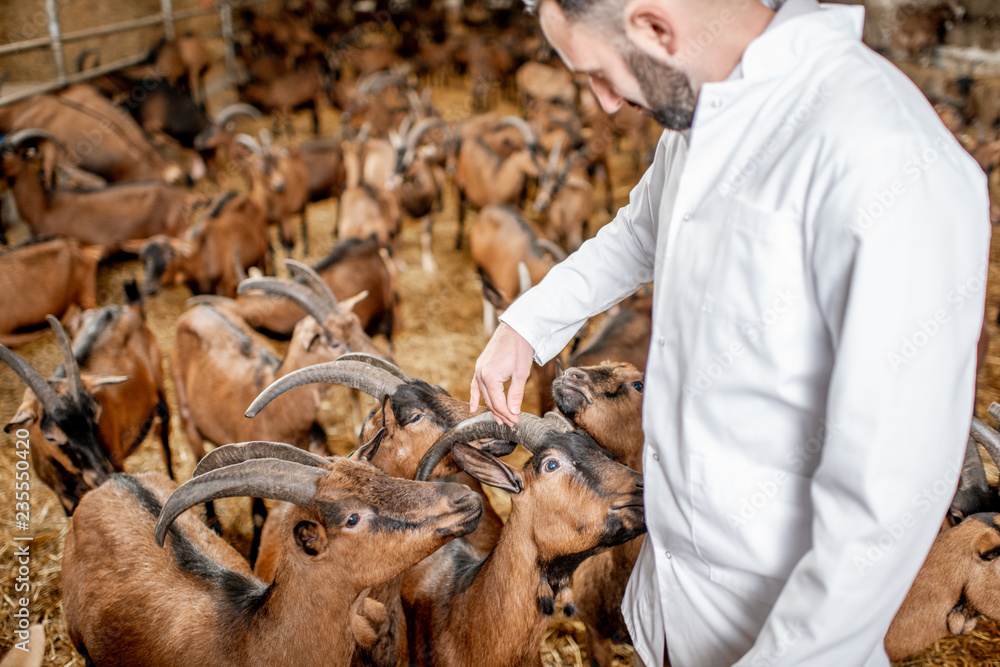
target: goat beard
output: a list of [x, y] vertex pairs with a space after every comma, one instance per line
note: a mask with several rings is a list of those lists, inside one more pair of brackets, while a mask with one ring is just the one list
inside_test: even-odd
[[678, 131], [690, 129], [692, 127], [697, 98], [687, 74], [676, 68], [657, 61], [630, 44], [626, 43], [624, 57], [627, 64], [638, 81], [641, 90], [649, 107], [645, 110], [661, 125], [667, 129]]

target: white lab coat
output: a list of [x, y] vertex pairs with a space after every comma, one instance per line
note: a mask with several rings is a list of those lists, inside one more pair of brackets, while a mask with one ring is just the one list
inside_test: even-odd
[[673, 666], [887, 666], [881, 640], [921, 565], [957, 484], [973, 405], [975, 349], [982, 321], [990, 229], [985, 175], [941, 124], [921, 93], [894, 67], [860, 43], [862, 9], [831, 5], [784, 22], [749, 44], [742, 61], [742, 78], [703, 86], [690, 138], [665, 131], [649, 168], [616, 218], [518, 301], [501, 317], [532, 344], [539, 364], [555, 356], [584, 322], [649, 281], [655, 281], [652, 341], [646, 370], [644, 479], [648, 534], [622, 605], [638, 654], [649, 667], [662, 665], [665, 638]]

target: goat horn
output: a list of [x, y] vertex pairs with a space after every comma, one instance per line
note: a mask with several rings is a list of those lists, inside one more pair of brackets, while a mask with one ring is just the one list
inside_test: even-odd
[[242, 145], [258, 156], [263, 157], [263, 149], [260, 143], [253, 136], [243, 133], [239, 133], [233, 139], [234, 143]]
[[216, 448], [207, 454], [199, 461], [192, 473], [192, 477], [197, 477], [216, 469], [245, 462], [250, 460], [270, 458], [283, 460], [314, 467], [323, 467], [328, 463], [326, 459], [310, 452], [284, 443], [263, 441], [251, 441], [251, 442], [227, 444]]
[[397, 130], [400, 138], [404, 140], [408, 137], [414, 118], [412, 114], [407, 114], [403, 119], [400, 124]]
[[64, 402], [58, 395], [50, 384], [30, 365], [23, 359], [4, 345], [0, 345], [0, 360], [4, 361], [28, 386], [38, 398], [47, 414], [52, 415], [66, 408]]
[[232, 307], [237, 305], [237, 301], [229, 297], [218, 295], [199, 295], [188, 298], [185, 302], [185, 307], [190, 308], [199, 305], [224, 306], [228, 306]]
[[314, 269], [305, 264], [292, 259], [286, 259], [285, 264], [291, 275], [296, 281], [310, 288], [319, 297], [324, 299], [332, 312], [339, 309], [338, 300], [327, 283], [322, 278]]
[[406, 93], [410, 105], [413, 112], [419, 114], [424, 106], [421, 98], [416, 91], [411, 88], [407, 88]]
[[975, 438], [971, 434], [967, 443], [965, 456], [958, 487], [952, 500], [949, 510], [949, 515], [958, 521], [977, 512], [987, 503], [991, 493], [984, 467]]
[[162, 547], [167, 532], [177, 517], [191, 507], [213, 500], [228, 497], [253, 497], [285, 501], [301, 506], [308, 506], [315, 496], [317, 481], [327, 474], [326, 470], [278, 459], [266, 458], [246, 461], [214, 470], [186, 482], [174, 491], [163, 506], [156, 523], [154, 536], [158, 545]]
[[[1000, 466], [1000, 433], [988, 426], [977, 418], [973, 417], [971, 429], [971, 434], [976, 441], [984, 447], [994, 463]], [[991, 414], [993, 412], [991, 404]]]
[[246, 416], [253, 418], [267, 405], [276, 398], [289, 390], [303, 385], [317, 383], [330, 383], [339, 384], [361, 391], [380, 400], [385, 394], [391, 394], [404, 382], [399, 378], [390, 372], [358, 361], [338, 361], [309, 366], [285, 375], [274, 382], [255, 399], [246, 411]]
[[556, 411], [547, 411], [543, 417], [544, 420], [550, 423], [558, 430], [562, 432], [569, 432], [575, 430], [575, 428], [570, 420], [560, 413]]
[[45, 317], [53, 331], [63, 356], [71, 399], [75, 405], [80, 405], [82, 398], [87, 392], [82, 382], [80, 370], [75, 358], [70, 340], [66, 332], [57, 318], [50, 314]]
[[520, 131], [529, 147], [534, 146], [537, 142], [534, 134], [527, 122], [522, 118], [515, 116], [504, 116], [498, 123], [498, 127], [512, 126], [516, 128]]
[[563, 134], [559, 134], [556, 138], [550, 151], [546, 171], [550, 174], [555, 174], [558, 168], [559, 159], [560, 159], [565, 138]]
[[302, 308], [318, 322], [322, 325], [332, 313], [326, 304], [320, 303], [316, 294], [312, 289], [297, 282], [269, 277], [260, 277], [256, 278], [250, 278], [240, 283], [238, 287], [238, 294], [242, 295], [253, 290], [259, 290], [273, 294], [287, 297]]
[[358, 85], [356, 96], [363, 96], [380, 92], [387, 87], [391, 85], [401, 85], [405, 83], [405, 78], [395, 73], [387, 71], [380, 71], [369, 75], [362, 80]]
[[443, 120], [439, 118], [425, 118], [413, 126], [413, 127], [406, 136], [406, 152], [404, 156], [404, 164], [409, 165], [413, 160], [415, 155], [418, 142], [423, 135], [432, 128], [436, 126], [440, 126], [447, 127], [447, 123]]
[[265, 128], [259, 130], [258, 134], [261, 146], [264, 153], [270, 153], [272, 149], [273, 138], [269, 130]]
[[359, 352], [348, 352], [337, 358], [336, 362], [354, 361], [372, 366], [388, 372], [395, 376], [404, 382], [410, 382], [413, 380], [408, 375], [392, 362], [371, 353]]
[[433, 444], [420, 461], [415, 478], [419, 481], [427, 481], [435, 468], [451, 451], [454, 445], [459, 442], [467, 443], [473, 441], [490, 439], [513, 442], [522, 445], [534, 454], [540, 450], [546, 438], [554, 433], [558, 433], [556, 427], [539, 417], [526, 413], [521, 413], [519, 423], [513, 427], [497, 423], [492, 413], [486, 412], [465, 420], [447, 431]]
[[37, 128], [27, 128], [8, 134], [0, 143], [0, 150], [5, 149], [17, 149], [24, 143], [33, 139], [39, 139], [46, 140], [51, 142], [64, 152], [69, 152], [64, 144], [53, 135], [45, 130]]
[[244, 115], [254, 119], [259, 119], [263, 117], [262, 112], [249, 104], [243, 103], [237, 103], [225, 107], [218, 112], [213, 121], [215, 125], [222, 126], [237, 116]]
[[552, 241], [545, 239], [536, 239], [537, 246], [542, 250], [549, 253], [557, 262], [561, 262], [566, 259], [566, 254], [562, 247]]

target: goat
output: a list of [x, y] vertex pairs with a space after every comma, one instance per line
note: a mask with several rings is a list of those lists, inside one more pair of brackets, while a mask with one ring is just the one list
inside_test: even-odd
[[[359, 441], [364, 443], [353, 455], [368, 460], [391, 476], [412, 480], [422, 456], [446, 429], [469, 416], [468, 405], [451, 397], [441, 388], [410, 378], [391, 362], [370, 355], [349, 353], [333, 362], [303, 369], [279, 379], [259, 396], [246, 413], [252, 417], [277, 396], [305, 383], [330, 382], [361, 390], [380, 400], [380, 406], [368, 415]], [[404, 666], [409, 664], [406, 640], [406, 623], [400, 600], [401, 579], [397, 577], [374, 588], [370, 597], [386, 606], [388, 617], [376, 630], [377, 640], [355, 656], [354, 665]], [[478, 481], [464, 474], [448, 478], [467, 485], [484, 497], [484, 511], [478, 527], [465, 538], [486, 553], [496, 544], [503, 523], [493, 510]], [[272, 508], [262, 532], [260, 553], [254, 572], [266, 582], [272, 578], [280, 549], [275, 522], [289, 506]], [[453, 462], [446, 461], [439, 465], [435, 477], [439, 477], [459, 471]], [[507, 443], [501, 443], [490, 451], [507, 454], [514, 448]]]
[[501, 157], [481, 138], [463, 136], [456, 163], [455, 182], [460, 194], [459, 211], [459, 228], [456, 240], [456, 249], [460, 248], [464, 232], [464, 216], [467, 205], [477, 209], [493, 204], [515, 204], [521, 199], [528, 179], [537, 177], [540, 170], [536, 153], [537, 143], [531, 130], [521, 118], [507, 117], [500, 122], [518, 127], [524, 135], [527, 148], [515, 152], [506, 158]]
[[315, 139], [298, 145], [298, 156], [305, 166], [308, 173], [308, 191], [309, 201], [317, 201], [340, 196], [345, 186], [346, 176], [344, 168], [342, 147], [339, 139]]
[[[527, 288], [539, 282], [556, 263], [565, 259], [565, 255], [560, 248], [549, 243], [540, 242], [530, 225], [516, 210], [508, 206], [491, 206], [483, 208], [469, 235], [471, 255], [482, 280], [484, 312], [484, 333], [489, 336], [495, 327], [495, 310], [505, 310], [516, 297]], [[523, 280], [518, 270], [522, 263], [527, 271], [528, 280]]]
[[29, 241], [0, 254], [0, 282], [4, 287], [0, 292], [0, 343], [7, 345], [19, 345], [37, 337], [42, 332], [25, 332], [24, 329], [37, 326], [44, 321], [47, 314], [54, 313], [68, 323], [76, 320], [82, 310], [96, 308], [96, 275], [100, 251], [95, 248], [80, 248], [78, 242], [66, 239], [39, 238]]
[[936, 539], [911, 588], [889, 627], [884, 644], [890, 659], [900, 660], [922, 649], [933, 642], [948, 635], [969, 632], [975, 627], [977, 614], [1000, 620], [1000, 560], [1000, 513], [978, 513], [968, 517], [956, 526], [941, 533]]
[[203, 155], [213, 174], [217, 172], [219, 162], [230, 158], [233, 141], [236, 135], [236, 117], [243, 116], [257, 120], [263, 118], [263, 114], [257, 109], [248, 104], [236, 103], [225, 107], [218, 112], [211, 121], [193, 140], [193, 147]]
[[[289, 260], [285, 264], [305, 277], [302, 282], [264, 278], [249, 279], [240, 283], [239, 292], [259, 289], [287, 296], [310, 314], [296, 325], [285, 358], [279, 358], [270, 343], [244, 323], [208, 305], [198, 305], [178, 317], [171, 365], [181, 421], [193, 454], [198, 461], [205, 456], [204, 439], [220, 443], [263, 437], [282, 441], [315, 451], [326, 452], [326, 435], [316, 421], [322, 392], [317, 388], [303, 389], [282, 398], [279, 406], [254, 423], [243, 418], [244, 409], [262, 389], [281, 376], [313, 363], [332, 360], [347, 350], [381, 353], [364, 333], [356, 316], [340, 309], [335, 298], [320, 277], [305, 266]], [[250, 561], [255, 560], [260, 531], [266, 511], [262, 503], [254, 502], [255, 532]], [[210, 508], [210, 518], [214, 520], [214, 509]]]
[[573, 342], [569, 362], [569, 366], [590, 366], [599, 364], [607, 360], [628, 363], [639, 369], [645, 369], [651, 335], [652, 292], [648, 286], [609, 311], [584, 347], [579, 348], [579, 339]]
[[399, 203], [396, 197], [381, 189], [377, 189], [362, 181], [363, 167], [362, 155], [367, 139], [367, 132], [363, 130], [358, 137], [344, 145], [344, 161], [346, 177], [346, 187], [341, 196], [338, 213], [337, 234], [339, 239], [374, 237], [382, 246], [391, 248], [399, 228], [400, 214]]
[[[194, 665], [348, 665], [356, 644], [372, 641], [371, 623], [379, 621], [385, 612], [366, 600], [368, 589], [408, 568], [450, 540], [475, 528], [482, 505], [476, 494], [458, 485], [427, 484], [390, 478], [366, 462], [319, 458], [275, 442], [220, 448], [211, 468], [176, 489], [160, 475], [117, 476], [87, 497], [71, 523], [63, 557], [62, 580], [66, 626], [74, 644], [90, 663], [164, 667]], [[282, 551], [274, 581], [268, 585], [253, 577], [242, 557], [193, 517], [179, 515], [202, 501], [228, 496], [260, 496], [294, 504], [282, 526]]]
[[[163, 285], [186, 283], [195, 294], [214, 293], [234, 297], [244, 268], [257, 265], [266, 274], [271, 274], [267, 224], [262, 210], [247, 196], [232, 191], [216, 200], [205, 216], [188, 230], [184, 237], [179, 239], [160, 234], [140, 244], [139, 253], [144, 263], [145, 275], [144, 290], [146, 294], [156, 294]], [[131, 247], [125, 243], [124, 247], [127, 251]]]
[[940, 3], [931, 7], [924, 7], [911, 2], [898, 6], [896, 10], [894, 29], [890, 40], [893, 48], [904, 52], [911, 58], [925, 55], [936, 46], [943, 43], [948, 30], [956, 21], [964, 18], [965, 9], [955, 1]]
[[124, 183], [93, 191], [46, 190], [42, 184], [39, 161], [24, 148], [28, 141], [57, 141], [53, 136], [43, 130], [23, 130], [6, 137], [0, 144], [0, 169], [12, 188], [19, 211], [36, 235], [59, 235], [77, 239], [84, 244], [101, 246], [109, 251], [118, 248], [122, 241], [153, 236], [159, 234], [178, 235], [187, 225], [193, 209], [206, 201], [201, 195], [159, 181]]
[[23, 409], [27, 400], [4, 428], [7, 433], [14, 433], [24, 445], [18, 445], [19, 457], [30, 455], [33, 469], [40, 479], [55, 492], [68, 516], [72, 514], [85, 493], [103, 483], [114, 470], [100, 441], [97, 424], [100, 408], [92, 393], [105, 384], [118, 383], [128, 379], [120, 376], [83, 378], [76, 363], [69, 338], [59, 322], [51, 314], [47, 318], [56, 335], [56, 339], [64, 359], [67, 377], [63, 380], [46, 381], [33, 367], [4, 346], [0, 345], [0, 359], [14, 370], [27, 386], [42, 407], [40, 414]]
[[261, 142], [246, 134], [237, 135], [234, 141], [249, 150], [249, 154], [243, 154], [239, 160], [251, 185], [251, 199], [264, 211], [267, 223], [279, 225], [281, 245], [290, 251], [294, 244], [292, 232], [292, 215], [300, 215], [303, 254], [308, 254], [309, 250], [305, 209], [309, 199], [309, 175], [307, 166], [299, 157], [297, 150], [285, 148], [275, 150], [272, 144], [270, 134], [265, 130], [261, 130]]
[[27, 100], [0, 108], [0, 131], [7, 134], [26, 129], [40, 129], [48, 132], [66, 149], [70, 163], [98, 175], [111, 182], [158, 179], [173, 183], [184, 181], [186, 176], [181, 166], [162, 157], [145, 136], [132, 118], [116, 108], [92, 87], [76, 84], [65, 89], [58, 95], [37, 95]]
[[[583, 431], [561, 432], [548, 421], [523, 413], [515, 428], [499, 425], [488, 412], [456, 425], [434, 444], [419, 466], [417, 479], [423, 479], [449, 451], [462, 470], [484, 483], [511, 493], [512, 511], [495, 548], [487, 555], [472, 548], [464, 539], [443, 548], [404, 574], [402, 591], [412, 642], [410, 656], [418, 665], [478, 665], [482, 667], [539, 664], [539, 645], [554, 609], [554, 600], [583, 559], [645, 533], [642, 505], [642, 475], [617, 463]], [[486, 437], [519, 443], [533, 455], [520, 471], [512, 469], [491, 454], [466, 444]]]
[[[385, 250], [380, 248], [376, 239], [349, 238], [337, 243], [328, 255], [312, 266], [313, 271], [319, 274], [338, 300], [341, 310], [355, 312], [366, 334], [373, 337], [381, 333], [391, 342], [393, 329], [399, 320], [394, 267]], [[232, 304], [209, 298], [206, 302], [232, 307], [252, 327], [273, 337], [285, 339], [291, 336], [294, 326], [307, 314], [302, 308], [287, 298], [252, 291], [238, 296]], [[363, 294], [367, 297], [360, 299], [350, 298]]]
[[585, 155], [581, 152], [576, 152], [568, 156], [561, 168], [559, 166], [559, 150], [561, 146], [557, 144], [550, 155], [549, 163], [539, 179], [539, 185], [533, 206], [535, 213], [546, 213], [546, 223], [544, 231], [548, 237], [568, 252], [573, 252], [582, 244], [588, 220], [593, 211], [593, 187], [586, 177]]
[[[552, 389], [557, 408], [570, 420], [572, 427], [584, 430], [619, 462], [638, 472], [642, 472], [642, 452], [644, 439], [641, 420], [643, 393], [643, 373], [626, 363], [605, 363], [597, 366], [569, 368], [553, 382]], [[593, 666], [610, 667], [614, 653], [613, 645], [631, 642], [620, 608], [628, 580], [638, 556], [644, 538], [640, 537], [587, 559], [578, 567], [573, 578], [573, 598], [577, 617], [583, 621], [587, 629], [587, 648]]]
[[547, 103], [553, 103], [571, 107], [576, 103], [577, 89], [571, 73], [563, 67], [555, 67], [532, 61], [521, 66], [515, 74], [515, 78], [519, 96], [519, 101], [522, 107], [531, 107], [540, 102]]
[[241, 99], [265, 111], [277, 111], [285, 120], [285, 128], [288, 135], [293, 135], [292, 112], [302, 108], [308, 108], [312, 117], [313, 135], [319, 135], [319, 122], [318, 107], [327, 87], [326, 76], [319, 65], [314, 63], [311, 67], [299, 68], [280, 75], [268, 82], [251, 82], [240, 87]]

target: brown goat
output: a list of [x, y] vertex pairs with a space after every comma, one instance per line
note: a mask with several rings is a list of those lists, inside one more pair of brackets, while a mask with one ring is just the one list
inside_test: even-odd
[[[214, 293], [232, 297], [236, 295], [236, 290], [244, 269], [256, 265], [266, 274], [272, 274], [267, 223], [262, 210], [247, 196], [232, 191], [216, 200], [205, 216], [188, 230], [183, 239], [160, 235], [138, 244], [145, 271], [145, 294], [157, 294], [163, 285], [186, 284], [194, 294]], [[130, 249], [129, 244], [123, 244], [123, 248]]]
[[381, 246], [391, 248], [398, 233], [401, 214], [398, 199], [383, 188], [376, 188], [363, 181], [363, 170], [368, 159], [363, 157], [363, 153], [366, 149], [367, 133], [363, 129], [361, 134], [353, 140], [344, 144], [344, 159], [346, 178], [346, 187], [340, 199], [338, 214], [337, 233], [339, 239], [375, 237]]
[[6, 137], [0, 144], [0, 171], [11, 186], [19, 211], [36, 235], [59, 235], [77, 239], [84, 244], [101, 246], [109, 251], [118, 248], [123, 241], [149, 237], [158, 234], [177, 235], [186, 228], [194, 208], [205, 203], [205, 198], [186, 189], [160, 182], [125, 183], [94, 191], [46, 190], [42, 183], [41, 165], [36, 156], [31, 156], [24, 145], [30, 142], [55, 140], [46, 131], [26, 130]]
[[[32, 467], [40, 479], [55, 492], [68, 515], [72, 514], [84, 494], [104, 482], [114, 471], [105, 448], [101, 443], [97, 422], [101, 409], [92, 392], [107, 384], [125, 382], [128, 378], [120, 376], [83, 377], [76, 363], [69, 338], [58, 321], [51, 315], [47, 318], [54, 331], [65, 362], [66, 380], [45, 380], [31, 365], [0, 344], [0, 359], [14, 370], [30, 389], [21, 407], [4, 429], [17, 437], [17, 452], [20, 457], [30, 456]], [[35, 406], [36, 399], [42, 410]]]
[[[431, 448], [417, 472], [420, 480], [449, 452], [464, 471], [486, 484], [509, 491], [513, 508], [496, 547], [486, 556], [462, 539], [428, 557], [405, 574], [402, 588], [411, 640], [411, 657], [417, 665], [501, 667], [540, 664], [539, 647], [560, 591], [584, 558], [632, 539], [644, 532], [641, 475], [617, 463], [583, 431], [561, 432], [548, 421], [523, 413], [514, 428], [499, 425], [488, 412], [453, 427]], [[496, 438], [522, 444], [533, 456], [520, 470], [511, 469], [494, 456], [465, 443], [486, 438]]]
[[545, 213], [545, 225], [543, 231], [549, 239], [558, 244], [569, 253], [579, 248], [583, 241], [587, 223], [593, 211], [593, 185], [587, 180], [586, 161], [583, 151], [571, 153], [560, 167], [559, 162], [559, 154], [557, 150], [550, 157], [549, 164], [539, 180], [539, 186], [533, 207], [535, 213]]
[[54, 313], [66, 322], [75, 321], [82, 309], [96, 308], [96, 274], [100, 251], [97, 247], [81, 249], [76, 241], [64, 239], [38, 239], [29, 241], [0, 254], [0, 282], [4, 287], [0, 292], [0, 343], [7, 345], [18, 345], [38, 337], [44, 330], [24, 332], [27, 328], [36, 327], [45, 321], [46, 314]]
[[943, 42], [948, 29], [954, 22], [964, 17], [965, 10], [956, 2], [942, 3], [929, 7], [921, 6], [914, 2], [909, 2], [897, 7], [891, 42], [893, 48], [904, 52], [912, 58], [927, 55], [929, 51]]
[[590, 366], [599, 364], [607, 360], [628, 363], [639, 369], [645, 369], [651, 335], [652, 292], [650, 288], [644, 288], [609, 311], [583, 348], [577, 349], [575, 344], [569, 360], [569, 366]]
[[571, 107], [576, 103], [577, 90], [572, 74], [564, 67], [556, 67], [532, 61], [521, 66], [517, 71], [515, 77], [518, 90], [520, 104], [524, 107], [530, 107], [540, 103], [554, 103]]
[[[616, 460], [634, 470], [642, 472], [642, 452], [644, 440], [641, 421], [643, 374], [628, 363], [605, 363], [598, 366], [568, 369], [553, 382], [553, 393], [556, 405], [575, 427], [584, 430], [603, 448], [610, 452]], [[579, 566], [573, 578], [573, 601], [577, 610], [576, 616], [583, 621], [587, 629], [587, 646], [592, 666], [610, 667], [614, 654], [614, 644], [630, 643], [629, 633], [620, 609], [628, 579], [638, 557], [643, 538], [639, 537], [588, 559]]]
[[[342, 310], [353, 311], [368, 336], [384, 335], [391, 342], [393, 331], [399, 321], [395, 265], [375, 239], [348, 238], [337, 243], [328, 255], [312, 266], [313, 271], [320, 275], [337, 299]], [[286, 298], [254, 291], [239, 295], [233, 302], [211, 298], [195, 300], [233, 308], [250, 326], [276, 338], [286, 339], [290, 337], [295, 326], [307, 314], [300, 306]]]
[[51, 134], [65, 148], [70, 163], [100, 176], [109, 182], [155, 179], [176, 183], [186, 179], [181, 166], [162, 157], [132, 118], [117, 108], [90, 86], [76, 85], [65, 89], [58, 95], [37, 95], [27, 100], [0, 108], [0, 131], [7, 134], [26, 129], [41, 129]]
[[938, 536], [912, 586], [891, 624], [885, 638], [885, 648], [891, 660], [900, 660], [924, 648], [933, 642], [950, 634], [962, 634], [975, 628], [977, 613], [1000, 621], [1000, 513], [980, 513], [971, 516]]
[[[357, 644], [372, 641], [371, 624], [380, 620], [385, 611], [365, 599], [369, 588], [392, 577], [476, 525], [481, 509], [481, 499], [462, 486], [420, 483], [390, 478], [366, 462], [319, 458], [278, 443], [250, 443], [242, 447], [219, 448], [195, 478], [175, 490], [165, 478], [152, 475], [116, 477], [84, 500], [67, 533], [62, 572], [65, 618], [70, 637], [81, 654], [94, 663], [157, 667], [185, 666], [348, 665]], [[192, 516], [178, 516], [197, 503], [226, 496], [261, 496], [294, 504], [282, 526], [282, 554], [273, 583], [266, 584], [252, 576], [243, 558]]]
[[319, 118], [318, 109], [322, 104], [322, 99], [325, 95], [325, 76], [316, 64], [297, 69], [281, 74], [267, 82], [252, 82], [242, 87], [240, 91], [241, 99], [265, 111], [277, 111], [285, 120], [285, 130], [289, 136], [293, 135], [292, 112], [302, 108], [309, 108], [312, 118], [313, 135], [319, 135]]

